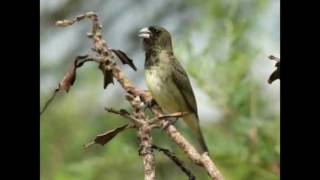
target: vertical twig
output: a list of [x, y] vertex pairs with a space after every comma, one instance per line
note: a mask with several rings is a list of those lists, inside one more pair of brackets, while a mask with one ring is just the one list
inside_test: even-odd
[[155, 158], [153, 153], [152, 144], [152, 138], [151, 133], [152, 129], [150, 125], [146, 121], [144, 113], [141, 109], [141, 105], [142, 103], [140, 97], [138, 96], [127, 95], [127, 99], [131, 104], [134, 110], [133, 114], [135, 118], [140, 120], [139, 124], [138, 125], [138, 134], [137, 134], [140, 141], [140, 144], [139, 155], [142, 156], [144, 166], [144, 170], [145, 180], [154, 180], [155, 178]]

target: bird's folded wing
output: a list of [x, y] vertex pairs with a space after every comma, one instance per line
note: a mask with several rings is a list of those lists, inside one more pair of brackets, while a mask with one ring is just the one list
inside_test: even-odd
[[196, 116], [198, 120], [198, 116], [196, 100], [192, 89], [190, 81], [187, 74], [181, 65], [178, 60], [173, 57], [172, 56], [171, 62], [174, 63], [174, 66], [171, 66], [174, 68], [172, 72], [173, 81], [179, 90], [183, 97], [191, 112], [193, 112]]

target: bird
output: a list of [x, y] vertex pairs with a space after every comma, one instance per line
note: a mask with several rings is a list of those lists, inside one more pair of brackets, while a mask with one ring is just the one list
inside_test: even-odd
[[164, 28], [159, 26], [149, 26], [144, 28], [143, 28], [138, 32], [138, 36], [142, 39], [143, 48], [145, 52], [145, 62], [144, 66], [146, 83], [149, 91], [156, 102], [165, 113], [186, 112], [188, 113], [182, 118], [187, 125], [191, 130], [198, 143], [197, 150], [201, 153], [208, 152], [208, 148], [204, 139], [204, 137], [200, 127], [197, 104], [195, 97], [190, 81], [186, 72], [174, 54], [170, 32]]

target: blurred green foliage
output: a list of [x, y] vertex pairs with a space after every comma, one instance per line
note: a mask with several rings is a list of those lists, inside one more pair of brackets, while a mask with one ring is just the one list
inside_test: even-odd
[[[276, 1], [260, 0], [228, 0], [203, 1], [190, 0], [185, 2], [177, 1], [177, 6], [186, 7], [197, 10], [196, 20], [180, 29], [181, 35], [178, 42], [174, 42], [175, 51], [196, 83], [218, 107], [222, 114], [218, 122], [207, 122], [202, 128], [210, 150], [217, 165], [226, 179], [235, 180], [279, 180], [280, 168], [280, 131], [279, 114], [271, 111], [269, 107], [277, 104], [271, 101], [265, 93], [262, 84], [267, 82], [258, 82], [251, 71], [253, 61], [261, 54], [262, 49], [256, 46], [251, 35], [260, 31], [258, 24], [259, 16], [270, 7]], [[93, 68], [89, 67], [80, 70], [79, 76], [75, 85], [68, 94], [63, 93], [59, 95], [51, 106], [41, 118], [40, 136], [41, 148], [40, 154], [41, 164], [40, 174], [42, 180], [93, 180], [110, 179], [115, 180], [129, 179], [143, 179], [143, 167], [137, 151], [138, 147], [135, 131], [129, 130], [122, 133], [104, 147], [94, 146], [87, 150], [83, 150], [82, 146], [93, 139], [96, 135], [123, 124], [127, 121], [103, 111], [102, 105], [96, 105], [101, 97], [102, 92], [109, 93], [113, 87], [109, 86], [106, 91], [98, 90], [101, 86], [102, 76]], [[157, 179], [186, 179], [186, 177], [173, 163], [160, 153], [156, 152], [156, 168]], [[169, 148], [177, 154], [200, 180], [208, 178], [203, 170], [190, 162], [180, 150], [160, 131], [156, 130], [154, 134], [155, 144]], [[106, 102], [108, 105], [117, 108], [129, 107], [120, 91], [114, 95], [115, 100]], [[42, 63], [41, 75], [45, 75], [48, 70], [52, 75], [61, 78], [65, 68], [59, 68], [60, 71], [54, 72], [44, 63]], [[204, 39], [203, 48], [197, 49], [194, 44], [194, 38]], [[48, 92], [41, 92], [41, 106], [49, 96]], [[62, 14], [66, 16], [71, 9], [64, 6]], [[179, 128], [188, 136], [187, 130], [178, 123]], [[57, 67], [66, 67], [66, 62], [60, 62]], [[60, 18], [59, 9], [52, 14]], [[75, 9], [75, 4], [70, 0], [68, 4]], [[50, 17], [50, 13], [45, 13], [42, 18]]]

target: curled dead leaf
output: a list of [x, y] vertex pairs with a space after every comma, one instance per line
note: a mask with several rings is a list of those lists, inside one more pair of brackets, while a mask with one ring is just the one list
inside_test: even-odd
[[81, 56], [77, 56], [74, 61], [70, 66], [68, 70], [61, 81], [59, 83], [57, 87], [54, 91], [52, 95], [49, 100], [45, 103], [44, 108], [40, 111], [40, 115], [43, 114], [43, 113], [54, 99], [56, 95], [59, 91], [64, 91], [69, 92], [69, 91], [71, 87], [74, 83], [76, 79], [76, 72], [77, 68], [81, 67], [86, 62], [90, 61], [94, 61], [93, 59], [89, 58], [88, 59], [88, 55], [85, 55]]
[[137, 69], [133, 62], [133, 60], [128, 57], [123, 51], [119, 50], [112, 49], [111, 48], [112, 52], [114, 52], [121, 61], [123, 64], [127, 64], [133, 69], [136, 71], [137, 71]]
[[68, 92], [70, 88], [74, 83], [76, 79], [76, 69], [82, 66], [85, 62], [89, 61], [91, 60], [85, 59], [89, 56], [88, 55], [84, 55], [82, 56], [77, 56], [73, 63], [69, 68], [67, 72], [63, 78], [60, 82], [57, 88], [59, 90], [63, 90], [67, 92]]
[[270, 60], [274, 60], [276, 61], [275, 68], [276, 66], [276, 70], [273, 71], [268, 80], [269, 85], [270, 84], [274, 81], [278, 79], [280, 80], [280, 58], [275, 57], [275, 56], [272, 55], [270, 56], [269, 57]]
[[63, 78], [58, 85], [57, 89], [59, 90], [63, 90], [67, 92], [69, 91], [70, 87], [74, 84], [76, 77], [76, 61], [74, 61], [74, 62], [69, 68], [67, 72]]
[[104, 68], [103, 64], [101, 64], [100, 63], [99, 68], [102, 72], [104, 77], [104, 82], [103, 87], [105, 90], [110, 83], [114, 84], [113, 79], [113, 77], [112, 70], [108, 70]]
[[125, 124], [125, 125], [119, 127], [106, 132], [102, 134], [97, 135], [94, 141], [89, 143], [84, 146], [84, 148], [88, 148], [95, 144], [105, 145], [107, 143], [111, 140], [119, 133], [126, 129], [127, 129], [128, 125], [129, 124]]

